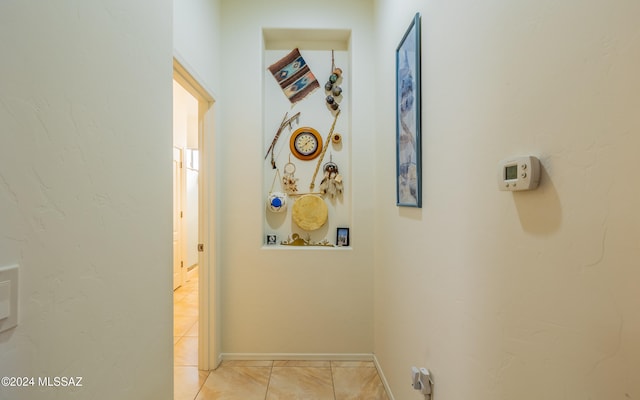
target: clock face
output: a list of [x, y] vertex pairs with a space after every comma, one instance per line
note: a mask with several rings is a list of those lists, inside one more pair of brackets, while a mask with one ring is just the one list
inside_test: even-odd
[[311, 133], [307, 132], [303, 132], [296, 137], [295, 142], [295, 149], [303, 155], [309, 155], [315, 152], [318, 146], [318, 142], [316, 138]]
[[298, 158], [302, 160], [310, 160], [317, 157], [320, 153], [322, 149], [322, 141], [320, 135], [315, 129], [308, 127], [304, 127], [296, 130], [291, 137], [290, 144], [291, 152]]

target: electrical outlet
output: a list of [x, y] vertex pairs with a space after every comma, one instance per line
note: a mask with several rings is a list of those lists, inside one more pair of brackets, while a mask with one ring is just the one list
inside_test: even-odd
[[433, 382], [431, 378], [430, 372], [425, 368], [418, 368], [414, 366], [411, 367], [412, 385], [413, 389], [418, 390], [424, 395], [425, 395], [425, 399], [431, 399], [432, 390]]
[[417, 390], [421, 390], [420, 376], [420, 372], [418, 368], [414, 366], [412, 368], [411, 366], [412, 380], [412, 385], [413, 389]]
[[429, 371], [425, 368], [420, 368], [419, 373], [419, 381], [421, 385], [421, 392], [426, 395], [430, 395], [432, 391], [432, 383]]

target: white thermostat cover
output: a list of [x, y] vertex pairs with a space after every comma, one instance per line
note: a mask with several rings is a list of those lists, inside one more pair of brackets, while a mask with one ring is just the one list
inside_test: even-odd
[[519, 156], [500, 161], [498, 171], [498, 189], [504, 191], [520, 191], [536, 189], [538, 187], [540, 178], [540, 160], [534, 156]]

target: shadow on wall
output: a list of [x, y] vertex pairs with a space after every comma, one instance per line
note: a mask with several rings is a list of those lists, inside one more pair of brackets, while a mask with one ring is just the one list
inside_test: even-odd
[[540, 178], [540, 185], [535, 191], [513, 192], [513, 197], [518, 213], [521, 225], [526, 232], [539, 235], [544, 235], [555, 232], [560, 228], [562, 213], [560, 200], [556, 189], [541, 159]]
[[423, 208], [397, 206], [398, 211], [398, 215], [404, 218], [416, 220], [414, 221], [422, 221], [423, 219]]

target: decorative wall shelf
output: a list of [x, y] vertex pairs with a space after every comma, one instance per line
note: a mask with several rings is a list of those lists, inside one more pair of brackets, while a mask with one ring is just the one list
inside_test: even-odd
[[[305, 247], [336, 249], [336, 231], [337, 227], [350, 227], [352, 214], [351, 193], [351, 96], [351, 30], [334, 29], [294, 29], [264, 28], [263, 33], [263, 138], [265, 159], [263, 164], [264, 230], [263, 244], [269, 248], [291, 248], [293, 243], [306, 243], [298, 247]], [[322, 190], [327, 192], [321, 196], [329, 214], [325, 223], [317, 229], [305, 230], [294, 221], [291, 214], [297, 200], [307, 193], [319, 194]], [[291, 96], [292, 90], [288, 80], [290, 72], [295, 82], [298, 78], [296, 66], [308, 67], [319, 87], [300, 100]], [[294, 149], [291, 136], [299, 127], [310, 127], [319, 134], [301, 138]], [[286, 203], [282, 208], [267, 207], [267, 198], [276, 191], [283, 194], [289, 191], [288, 196], [276, 201]], [[297, 48], [302, 59], [287, 58]], [[338, 76], [331, 77], [336, 67], [340, 68]], [[335, 85], [341, 87], [334, 92]], [[326, 83], [335, 78], [336, 82]], [[295, 119], [290, 117], [300, 113]], [[313, 213], [313, 209], [303, 211]], [[284, 177], [287, 184], [281, 183]], [[303, 64], [296, 64], [293, 59]]]

